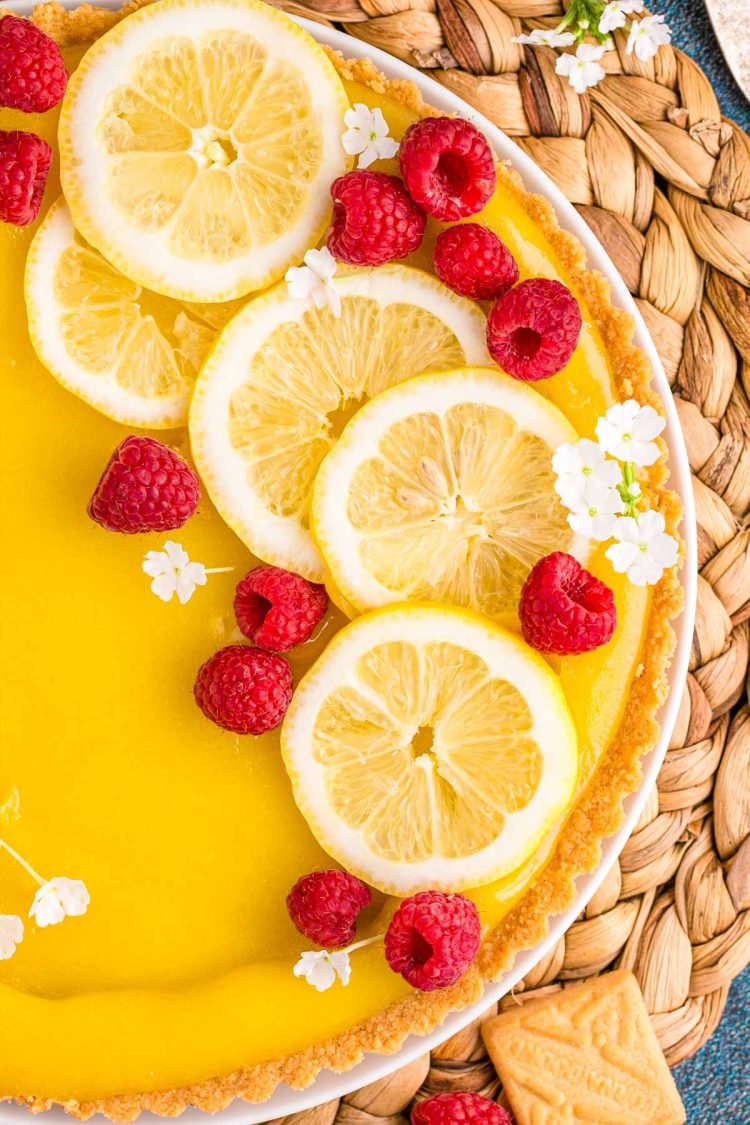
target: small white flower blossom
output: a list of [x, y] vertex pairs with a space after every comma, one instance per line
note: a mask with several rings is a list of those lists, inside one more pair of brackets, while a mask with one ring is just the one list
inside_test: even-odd
[[621, 482], [622, 474], [619, 465], [614, 461], [606, 459], [604, 453], [597, 443], [585, 438], [575, 443], [563, 443], [554, 453], [552, 459], [552, 467], [557, 477], [554, 487], [564, 505], [569, 508], [574, 508], [583, 495], [588, 483], [594, 480], [611, 489]]
[[513, 42], [525, 45], [536, 46], [563, 47], [571, 46], [576, 42], [575, 34], [566, 31], [560, 32], [556, 30], [535, 29], [529, 34], [522, 34], [511, 38]]
[[654, 440], [664, 429], [666, 422], [650, 405], [642, 406], [631, 398], [624, 403], [619, 403], [609, 408], [604, 417], [597, 420], [596, 433], [601, 448], [620, 460], [644, 467], [654, 464], [659, 456], [659, 449]]
[[42, 885], [36, 893], [28, 916], [36, 919], [37, 926], [44, 927], [60, 923], [68, 916], [80, 916], [85, 914], [90, 901], [90, 895], [83, 881], [60, 877], [54, 877]]
[[344, 950], [333, 952], [321, 950], [303, 952], [294, 967], [293, 972], [296, 977], [302, 977], [319, 992], [327, 991], [338, 978], [344, 987], [348, 985], [351, 973], [351, 968], [348, 951]]
[[162, 601], [169, 602], [175, 593], [180, 603], [184, 604], [189, 601], [197, 586], [204, 586], [207, 581], [205, 565], [197, 562], [191, 562], [187, 553], [181, 545], [172, 541], [166, 541], [163, 551], [148, 551], [142, 564], [143, 572], [153, 578], [151, 589]]
[[339, 317], [341, 313], [341, 300], [333, 278], [337, 270], [337, 262], [326, 246], [320, 249], [309, 249], [304, 256], [304, 266], [288, 268], [285, 278], [290, 296], [297, 299], [311, 300], [317, 308], [329, 306], [334, 316]]
[[399, 143], [389, 136], [389, 127], [379, 107], [372, 110], [363, 103], [356, 103], [344, 114], [344, 121], [348, 128], [342, 137], [342, 144], [347, 155], [358, 155], [357, 168], [364, 169], [377, 160], [392, 158], [399, 149]]
[[571, 507], [571, 513], [568, 517], [568, 523], [576, 533], [597, 541], [604, 541], [614, 536], [618, 515], [624, 510], [624, 503], [617, 489], [594, 477], [589, 479], [583, 493]]
[[618, 542], [607, 549], [606, 554], [616, 572], [625, 573], [634, 585], [641, 586], [658, 582], [664, 570], [677, 564], [678, 546], [676, 540], [665, 532], [665, 520], [661, 513], [650, 510], [641, 514], [637, 520], [631, 517], [620, 517], [616, 522], [614, 534]]
[[15, 915], [0, 915], [0, 960], [9, 960], [14, 954], [17, 946], [23, 940], [24, 930], [22, 919]]
[[644, 4], [643, 0], [612, 0], [606, 6], [599, 20], [598, 29], [601, 35], [611, 31], [625, 26], [626, 16], [635, 13], [639, 13], [643, 10]]
[[575, 55], [563, 54], [558, 57], [556, 64], [556, 73], [561, 76], [567, 77], [570, 85], [580, 95], [584, 94], [587, 88], [595, 85], [605, 77], [606, 73], [599, 61], [604, 54], [606, 49], [604, 45], [596, 45], [588, 43], [581, 43], [577, 49]]
[[666, 24], [663, 15], [650, 15], [632, 23], [626, 49], [627, 54], [635, 53], [638, 59], [645, 62], [654, 57], [660, 47], [671, 43], [671, 30]]

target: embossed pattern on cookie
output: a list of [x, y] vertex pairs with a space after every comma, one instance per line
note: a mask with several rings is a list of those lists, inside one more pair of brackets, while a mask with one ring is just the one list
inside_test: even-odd
[[635, 977], [623, 969], [503, 1012], [483, 1026], [484, 1039], [519, 1125], [629, 1125], [682, 1125], [686, 1117], [680, 1098], [660, 1048]]

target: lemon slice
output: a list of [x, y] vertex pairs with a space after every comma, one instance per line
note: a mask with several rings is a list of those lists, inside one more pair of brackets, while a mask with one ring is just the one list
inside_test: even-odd
[[240, 307], [241, 302], [205, 305], [184, 303], [144, 290], [117, 271], [74, 230], [68, 208], [62, 198], [52, 206], [32, 241], [26, 265], [25, 290], [30, 337], [41, 362], [66, 388], [110, 418], [129, 426], [163, 429], [185, 426], [196, 375], [219, 330]]
[[282, 727], [281, 746], [296, 801], [320, 845], [347, 869], [389, 894], [404, 895], [426, 888], [453, 890], [479, 886], [512, 872], [528, 858], [572, 800], [577, 773], [577, 737], [561, 687], [548, 665], [521, 640], [473, 612], [444, 606], [415, 604], [385, 608], [357, 619], [337, 635], [298, 686]]
[[329, 569], [331, 586], [360, 612], [400, 600], [436, 600], [467, 607], [507, 623], [516, 610], [520, 589], [534, 562], [554, 550], [570, 551], [582, 560], [586, 558], [586, 541], [573, 535], [555, 490], [551, 456], [560, 443], [578, 438], [563, 414], [534, 390], [496, 371], [475, 368], [412, 379], [380, 394], [353, 417], [320, 468], [315, 484], [312, 512], [313, 533]]
[[319, 464], [360, 402], [409, 375], [472, 363], [490, 362], [485, 349], [485, 317], [471, 302], [457, 296], [430, 275], [405, 266], [393, 265], [336, 276], [336, 285], [341, 298], [341, 316], [336, 318], [329, 308], [317, 309], [289, 296], [285, 282], [250, 303], [223, 330], [200, 375], [191, 408], [190, 428], [194, 459], [212, 499], [222, 516], [257, 556], [265, 561], [294, 570], [315, 581], [323, 581], [326, 569], [309, 530], [308, 514], [312, 486]]
[[93, 44], [70, 79], [61, 114], [59, 130], [62, 186], [78, 231], [126, 276], [160, 293], [190, 301], [223, 301], [269, 285], [318, 241], [331, 213], [330, 183], [349, 166], [341, 141], [348, 100], [334, 66], [309, 34], [260, 0], [164, 0], [134, 13]]

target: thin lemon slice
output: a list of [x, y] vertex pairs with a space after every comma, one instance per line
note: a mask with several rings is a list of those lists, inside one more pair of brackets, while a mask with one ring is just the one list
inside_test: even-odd
[[55, 202], [35, 235], [26, 263], [25, 290], [30, 336], [40, 360], [65, 387], [109, 417], [130, 426], [161, 429], [186, 425], [189, 403], [198, 370], [220, 327], [237, 311], [238, 303], [202, 306], [180, 302], [147, 291], [125, 278], [75, 232], [65, 200]]
[[553, 550], [565, 550], [585, 559], [585, 542], [573, 536], [553, 485], [552, 453], [564, 441], [576, 441], [577, 435], [560, 411], [529, 387], [493, 370], [474, 368], [411, 379], [377, 396], [353, 417], [320, 468], [314, 487], [312, 518], [313, 531], [330, 573], [333, 588], [360, 612], [400, 600], [436, 600], [471, 608], [502, 621], [515, 612], [521, 587], [533, 563]]
[[455, 890], [483, 885], [515, 870], [531, 855], [572, 799], [577, 773], [577, 736], [558, 680], [547, 664], [521, 640], [479, 615], [447, 606], [414, 604], [383, 609], [361, 617], [340, 632], [298, 686], [282, 728], [282, 751], [298, 805], [322, 847], [346, 868], [387, 893], [403, 895], [428, 887]]
[[341, 141], [347, 98], [334, 66], [309, 34], [260, 0], [164, 0], [135, 12], [92, 45], [70, 80], [61, 112], [59, 132], [62, 186], [78, 231], [125, 275], [159, 293], [190, 301], [225, 301], [273, 282], [319, 238], [331, 212], [330, 183], [349, 166]]
[[221, 334], [198, 379], [190, 416], [191, 440], [197, 467], [219, 512], [258, 558], [296, 571], [312, 580], [323, 581], [326, 569], [309, 530], [308, 512], [313, 482], [318, 466], [359, 404], [382, 389], [415, 373], [443, 370], [464, 363], [490, 362], [485, 349], [485, 318], [471, 301], [458, 297], [430, 275], [405, 266], [393, 265], [367, 271], [352, 271], [335, 279], [341, 298], [341, 316], [335, 317], [329, 308], [318, 309], [290, 297], [285, 283], [249, 303]]

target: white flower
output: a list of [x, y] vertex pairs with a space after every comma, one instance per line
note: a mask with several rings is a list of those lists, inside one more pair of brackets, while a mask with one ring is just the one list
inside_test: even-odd
[[671, 43], [671, 30], [666, 24], [663, 15], [650, 15], [632, 23], [626, 49], [627, 54], [635, 53], [638, 59], [642, 61], [647, 61], [654, 57], [660, 47]]
[[611, 489], [622, 480], [621, 470], [617, 462], [606, 459], [604, 453], [597, 443], [585, 438], [575, 443], [563, 443], [554, 453], [552, 459], [552, 467], [557, 476], [554, 487], [566, 507], [574, 508], [583, 495], [587, 485], [595, 480]]
[[389, 128], [380, 108], [371, 109], [363, 103], [356, 103], [344, 114], [344, 122], [348, 127], [342, 138], [342, 145], [348, 155], [359, 155], [357, 167], [363, 170], [378, 159], [386, 159], [394, 157], [400, 145], [389, 134]]
[[293, 972], [296, 977], [302, 977], [319, 992], [325, 991], [331, 987], [338, 977], [344, 987], [348, 985], [351, 973], [351, 969], [348, 951], [344, 950], [334, 952], [322, 951], [315, 951], [303, 952], [294, 967]]
[[624, 26], [626, 22], [625, 16], [634, 13], [639, 13], [643, 10], [644, 4], [643, 0], [612, 0], [606, 6], [599, 20], [598, 29], [601, 35]]
[[642, 406], [631, 398], [624, 403], [610, 407], [605, 416], [597, 421], [596, 434], [602, 449], [622, 461], [630, 462], [638, 466], [650, 466], [659, 458], [659, 449], [654, 440], [664, 429], [666, 422], [650, 405]]
[[563, 54], [558, 57], [555, 70], [558, 75], [567, 77], [570, 85], [579, 94], [584, 94], [587, 88], [595, 85], [605, 77], [606, 72], [599, 62], [606, 50], [605, 45], [596, 45], [588, 43], [581, 43], [577, 49], [575, 55]]
[[304, 266], [289, 268], [285, 276], [290, 296], [294, 298], [312, 301], [316, 307], [321, 308], [328, 305], [336, 318], [341, 314], [341, 300], [333, 279], [337, 269], [337, 262], [326, 246], [319, 249], [309, 249], [304, 256]]
[[513, 42], [533, 46], [566, 47], [575, 44], [575, 35], [568, 31], [559, 32], [554, 29], [549, 30], [535, 29], [529, 35], [523, 34], [511, 38]]
[[28, 917], [34, 917], [39, 928], [61, 923], [66, 916], [79, 916], [85, 914], [90, 901], [90, 895], [84, 883], [79, 880], [74, 880], [63, 877], [55, 877], [42, 885], [36, 893]]
[[0, 961], [9, 959], [14, 955], [17, 945], [23, 940], [24, 930], [22, 919], [15, 915], [0, 915]]
[[151, 589], [162, 601], [169, 602], [175, 593], [181, 604], [185, 604], [191, 597], [196, 587], [206, 585], [206, 566], [197, 562], [191, 562], [187, 553], [181, 545], [172, 541], [167, 541], [162, 551], [147, 551], [142, 567], [143, 571], [152, 578]]
[[582, 495], [575, 503], [570, 504], [571, 513], [568, 517], [568, 523], [576, 533], [597, 541], [604, 541], [614, 536], [618, 513], [622, 513], [624, 506], [623, 501], [617, 489], [593, 477], [589, 479]]
[[614, 570], [619, 573], [626, 573], [632, 583], [639, 586], [658, 582], [664, 570], [675, 565], [677, 561], [678, 547], [676, 540], [665, 533], [665, 521], [661, 513], [650, 510], [641, 514], [637, 520], [631, 517], [622, 517], [617, 520], [614, 534], [618, 542], [607, 549], [606, 556], [612, 563]]

